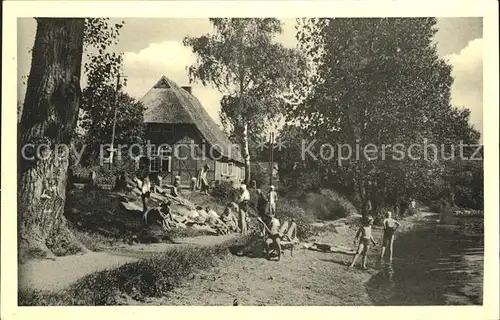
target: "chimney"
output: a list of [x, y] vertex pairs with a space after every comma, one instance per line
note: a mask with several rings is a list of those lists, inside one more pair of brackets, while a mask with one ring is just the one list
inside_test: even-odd
[[190, 94], [192, 93], [191, 86], [182, 86], [182, 90], [183, 89], [189, 93]]

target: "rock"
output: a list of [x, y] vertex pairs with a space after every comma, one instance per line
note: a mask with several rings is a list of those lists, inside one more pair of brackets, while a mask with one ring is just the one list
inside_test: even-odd
[[121, 206], [126, 210], [131, 211], [142, 211], [142, 207], [139, 206], [134, 203], [130, 202], [120, 202]]
[[325, 223], [323, 222], [317, 222], [309, 224], [314, 227], [324, 227], [325, 225]]
[[190, 210], [186, 216], [187, 217], [194, 220], [195, 219], [199, 217], [200, 216], [198, 212], [199, 211], [194, 210]]
[[219, 215], [213, 210], [209, 210], [208, 215], [210, 217], [217, 219], [219, 219]]

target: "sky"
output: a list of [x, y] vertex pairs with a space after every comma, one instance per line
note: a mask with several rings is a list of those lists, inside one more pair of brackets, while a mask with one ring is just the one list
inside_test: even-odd
[[[112, 51], [124, 53], [124, 73], [127, 77], [127, 87], [123, 90], [138, 100], [164, 75], [176, 82], [180, 86], [189, 84], [186, 68], [197, 59], [188, 48], [183, 46], [182, 41], [185, 36], [198, 36], [212, 32], [212, 26], [207, 19], [124, 18], [126, 19], [111, 19], [111, 22], [125, 20], [125, 25], [121, 30], [118, 44]], [[458, 107], [465, 107], [471, 110], [470, 122], [482, 135], [483, 125], [483, 43], [482, 18], [438, 18], [438, 31], [435, 37], [438, 54], [451, 64], [454, 81], [451, 94], [452, 104]], [[23, 101], [26, 89], [21, 77], [29, 74], [31, 59], [29, 51], [33, 46], [36, 29], [36, 21], [31, 18], [19, 18], [18, 23], [18, 100]], [[196, 84], [191, 84], [193, 93], [200, 101], [210, 115], [219, 124], [219, 115], [221, 94], [213, 88]], [[283, 19], [284, 30], [277, 40], [287, 47], [295, 47], [297, 43], [295, 37], [295, 19]]]

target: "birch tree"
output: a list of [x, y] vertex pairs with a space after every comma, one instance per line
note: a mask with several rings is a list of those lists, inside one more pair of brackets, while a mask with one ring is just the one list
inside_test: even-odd
[[226, 130], [230, 132], [242, 146], [246, 172], [245, 180], [248, 185], [250, 181], [250, 161], [249, 136], [260, 137], [268, 121], [276, 120], [283, 111], [287, 102], [285, 94], [293, 84], [298, 70], [302, 65], [302, 59], [296, 50], [287, 48], [275, 42], [275, 37], [282, 32], [282, 24], [279, 20], [271, 18], [257, 19], [241, 18], [219, 19], [210, 19], [215, 32], [197, 37], [185, 37], [184, 45], [190, 47], [197, 57], [197, 62], [188, 68], [190, 81], [199, 81], [204, 85], [211, 85], [224, 95], [221, 101], [221, 120]]

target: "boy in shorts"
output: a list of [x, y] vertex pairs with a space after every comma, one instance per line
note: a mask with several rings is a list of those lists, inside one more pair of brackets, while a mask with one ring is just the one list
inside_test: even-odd
[[363, 225], [359, 228], [354, 241], [355, 245], [359, 238], [359, 242], [357, 250], [350, 265], [351, 268], [354, 267], [356, 261], [360, 254], [364, 255], [363, 256], [362, 261], [362, 268], [366, 270], [367, 255], [370, 247], [370, 243], [377, 244], [374, 239], [372, 235], [372, 231], [373, 217], [369, 216], [365, 219]]
[[390, 261], [392, 261], [393, 254], [393, 250], [394, 234], [396, 230], [400, 225], [400, 223], [394, 219], [392, 218], [392, 214], [389, 210], [386, 214], [386, 219], [384, 219], [383, 224], [384, 231], [383, 236], [382, 246], [381, 253], [381, 260], [383, 259], [387, 246], [389, 249], [389, 253]]

